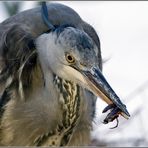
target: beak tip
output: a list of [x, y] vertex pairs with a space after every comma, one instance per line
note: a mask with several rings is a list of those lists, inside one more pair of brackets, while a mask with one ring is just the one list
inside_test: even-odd
[[130, 117], [130, 115], [126, 108], [125, 108], [123, 112], [121, 112], [121, 114], [124, 118], [129, 119]]
[[97, 95], [101, 96], [102, 99], [108, 104], [110, 104], [101, 112], [104, 113], [110, 109], [115, 108], [113, 107], [118, 107], [116, 108], [120, 109], [120, 113], [124, 118], [128, 119], [130, 116], [129, 112], [127, 110], [126, 105], [123, 104], [120, 99], [116, 94], [109, 84], [108, 83], [106, 79], [104, 77], [102, 73], [99, 69], [100, 68], [94, 67], [93, 66], [90, 70], [84, 71], [83, 72], [84, 75], [87, 79], [89, 85], [93, 93], [95, 93]]
[[116, 104], [120, 109], [121, 111], [121, 115], [127, 119], [129, 119], [130, 115], [125, 104], [124, 104], [120, 101]]

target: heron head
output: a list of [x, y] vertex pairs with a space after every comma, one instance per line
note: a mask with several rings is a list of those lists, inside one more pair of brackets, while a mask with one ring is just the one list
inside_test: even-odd
[[54, 30], [49, 33], [46, 33], [37, 38], [36, 42], [37, 48], [42, 65], [46, 68], [46, 74], [48, 70], [53, 72], [55, 74], [64, 79], [72, 81], [93, 92], [96, 96], [100, 96], [103, 100], [109, 104], [113, 103], [117, 105], [117, 108], [118, 106], [127, 118], [129, 115], [128, 111], [126, 110], [126, 106], [121, 102], [119, 98], [108, 83], [104, 77], [98, 65], [99, 65], [99, 61], [97, 55], [102, 53], [98, 53], [99, 50], [94, 42], [88, 35], [88, 34], [81, 30], [77, 29], [73, 27], [58, 27], [60, 28]]

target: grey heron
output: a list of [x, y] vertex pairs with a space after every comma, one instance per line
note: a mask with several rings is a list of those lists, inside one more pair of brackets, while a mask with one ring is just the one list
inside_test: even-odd
[[111, 121], [118, 117], [120, 113], [124, 117], [128, 118], [129, 114], [124, 105], [105, 79], [101, 71], [102, 69], [102, 62], [99, 38], [94, 28], [90, 25], [82, 20], [78, 14], [72, 9], [64, 5], [52, 3], [48, 5], [48, 19], [54, 27], [51, 29], [44, 24], [41, 15], [41, 8], [36, 8], [22, 12], [11, 17], [0, 24], [0, 56], [1, 60], [0, 65], [0, 82], [1, 86], [0, 113], [0, 145], [23, 146], [46, 146], [85, 145], [89, 145], [90, 141], [90, 133], [95, 112], [95, 108], [96, 96], [99, 96], [110, 105], [103, 111], [111, 110], [105, 121], [106, 123]]

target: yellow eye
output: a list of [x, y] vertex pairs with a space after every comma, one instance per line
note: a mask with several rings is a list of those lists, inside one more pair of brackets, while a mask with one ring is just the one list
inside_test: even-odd
[[73, 63], [75, 63], [75, 58], [71, 55], [68, 53], [67, 52], [66, 56], [65, 56], [67, 61], [72, 64]]

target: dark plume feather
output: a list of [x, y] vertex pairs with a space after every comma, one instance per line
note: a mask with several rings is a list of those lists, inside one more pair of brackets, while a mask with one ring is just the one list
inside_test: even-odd
[[0, 81], [1, 88], [3, 85], [3, 90], [1, 90], [2, 93], [0, 103], [0, 107], [1, 107], [6, 104], [9, 99], [10, 99], [10, 95], [9, 91], [16, 90], [18, 91], [20, 86], [22, 87], [20, 91], [22, 91], [29, 89], [32, 83], [32, 71], [34, 68], [36, 64], [36, 60], [37, 58], [35, 49], [34, 40], [30, 33], [28, 33], [26, 29], [22, 28], [20, 24], [17, 24], [12, 26], [2, 35], [1, 39], [1, 46], [0, 50], [1, 62], [3, 62], [3, 65], [1, 66]]

